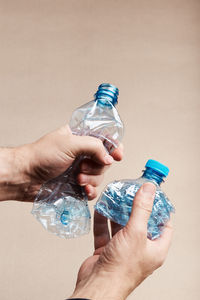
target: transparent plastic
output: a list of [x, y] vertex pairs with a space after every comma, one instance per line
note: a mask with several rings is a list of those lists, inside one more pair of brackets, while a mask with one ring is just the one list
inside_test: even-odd
[[[87, 202], [88, 199], [83, 187], [78, 185], [76, 179], [79, 169], [80, 162], [86, 157], [82, 156], [77, 158], [70, 168], [66, 170], [63, 174], [49, 181], [42, 186], [34, 202], [32, 213], [45, 229], [61, 237], [70, 238], [78, 237], [88, 233], [90, 229], [90, 221], [91, 217]], [[117, 101], [113, 102], [112, 99], [105, 94], [101, 94], [94, 100], [89, 102], [75, 110], [71, 117], [70, 126], [73, 134], [93, 136], [101, 139], [108, 152], [111, 153], [121, 140], [123, 135], [123, 124], [114, 105]]]
[[115, 106], [111, 103], [109, 99], [105, 98], [100, 98], [96, 101], [92, 101], [82, 106], [78, 109], [73, 112], [70, 123], [70, 127], [73, 133], [79, 135], [85, 135], [97, 137], [101, 139], [108, 152], [111, 153], [113, 149], [117, 147], [122, 138], [123, 134], [123, 125]]
[[174, 211], [174, 207], [159, 186], [163, 179], [155, 176], [150, 176], [148, 171], [141, 177], [135, 180], [124, 180], [116, 181], [112, 182], [106, 186], [95, 206], [95, 210], [99, 213], [108, 218], [114, 222], [125, 226], [128, 221], [130, 216], [135, 195], [138, 190], [144, 183], [149, 181], [153, 182], [156, 186], [156, 193], [152, 211], [151, 215], [148, 222], [147, 231], [147, 235], [149, 239], [153, 240], [159, 237], [162, 233], [165, 224], [170, 218], [170, 213]]

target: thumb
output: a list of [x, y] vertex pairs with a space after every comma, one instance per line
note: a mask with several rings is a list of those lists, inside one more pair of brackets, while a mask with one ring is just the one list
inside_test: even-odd
[[113, 157], [108, 154], [101, 140], [97, 138], [88, 136], [79, 136], [73, 135], [72, 147], [72, 151], [75, 156], [79, 155], [84, 154], [88, 156], [96, 162], [103, 165], [108, 165], [112, 164], [113, 160]]
[[153, 203], [155, 195], [156, 188], [154, 184], [149, 182], [148, 182], [144, 184], [143, 184], [136, 194], [134, 201], [130, 218], [127, 225], [135, 231], [138, 231], [142, 233], [147, 234], [147, 226], [148, 220], [151, 214], [152, 210]]

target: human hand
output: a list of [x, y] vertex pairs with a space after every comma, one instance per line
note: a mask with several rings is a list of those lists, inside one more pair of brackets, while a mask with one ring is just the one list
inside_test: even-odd
[[[2, 159], [4, 165], [5, 163], [5, 158], [11, 162], [6, 163], [5, 168], [6, 178], [3, 180], [7, 182], [6, 189], [7, 193], [5, 195], [8, 199], [28, 201], [33, 201], [34, 198], [42, 183], [63, 173], [72, 164], [75, 159], [81, 155], [87, 155], [88, 159], [83, 160], [80, 166], [80, 172], [77, 177], [77, 183], [84, 186], [89, 199], [94, 199], [97, 194], [96, 187], [102, 182], [104, 173], [108, 167], [112, 164], [113, 160], [120, 161], [122, 158], [122, 146], [114, 150], [110, 156], [107, 152], [105, 148], [100, 140], [96, 138], [88, 136], [77, 136], [72, 134], [68, 125], [67, 125], [44, 136], [37, 141], [33, 143], [5, 151]], [[0, 200], [6, 200], [2, 193]], [[8, 152], [12, 159], [8, 158]], [[0, 154], [0, 164], [1, 162], [1, 152]], [[12, 175], [14, 171], [15, 176]]]
[[112, 156], [108, 154], [102, 142], [96, 138], [88, 136], [81, 136], [73, 135], [68, 125], [66, 125], [57, 130], [46, 135], [31, 145], [34, 159], [31, 163], [30, 178], [37, 183], [42, 183], [63, 173], [72, 164], [75, 159], [81, 155], [87, 155], [89, 158], [82, 160], [80, 167], [80, 172], [77, 177], [77, 181], [81, 186], [85, 186], [85, 190], [89, 198], [90, 199], [94, 199], [97, 195], [96, 187], [102, 182], [105, 170], [112, 164], [113, 160], [122, 160], [122, 147], [115, 150], [112, 154]]
[[130, 218], [126, 226], [123, 227], [115, 223], [111, 223], [112, 237], [110, 241], [107, 219], [96, 212], [94, 218], [94, 232], [95, 250], [94, 254], [83, 263], [79, 271], [75, 290], [72, 296], [73, 298], [83, 297], [95, 300], [101, 299], [118, 300], [126, 299], [129, 294], [147, 277], [163, 264], [168, 252], [172, 236], [172, 227], [170, 222], [167, 224], [161, 237], [154, 241], [147, 239], [147, 223], [151, 213], [155, 194], [155, 186], [151, 183], [145, 183], [136, 194]]

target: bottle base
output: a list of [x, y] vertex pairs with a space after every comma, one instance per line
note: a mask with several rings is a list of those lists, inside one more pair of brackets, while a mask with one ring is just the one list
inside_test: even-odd
[[45, 229], [54, 234], [60, 237], [68, 239], [69, 238], [75, 238], [89, 233], [91, 224], [91, 218], [90, 213], [87, 202], [82, 200], [78, 200], [70, 196], [65, 196], [67, 197], [60, 198], [53, 202], [49, 204], [42, 201], [35, 202], [31, 213], [33, 214], [36, 219], [40, 222]]

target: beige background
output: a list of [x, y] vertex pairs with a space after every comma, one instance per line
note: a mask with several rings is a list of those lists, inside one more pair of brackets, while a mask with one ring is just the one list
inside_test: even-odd
[[[36, 0], [22, 1], [0, 0], [0, 146], [14, 146], [33, 141], [45, 133], [63, 124], [69, 120], [72, 110], [91, 99], [98, 85], [103, 82], [111, 82], [121, 89], [118, 108], [126, 127], [124, 140], [125, 150], [124, 162], [115, 165], [107, 174], [101, 188], [110, 180], [122, 178], [135, 178], [139, 176], [147, 159], [154, 158], [168, 165], [171, 171], [168, 179], [163, 188], [175, 205], [177, 210], [174, 219], [175, 234], [173, 243], [166, 264], [149, 278], [131, 295], [129, 299], [192, 300], [200, 299], [199, 276], [199, 261], [200, 239], [199, 221], [200, 217], [198, 169], [199, 161], [199, 141], [198, 137], [200, 84], [200, 0], [126, 0], [97, 1], [93, 0]], [[92, 234], [76, 240], [64, 240], [50, 234], [43, 229], [30, 214], [32, 204], [8, 202], [1, 203], [0, 212], [0, 300], [57, 300], [69, 296], [73, 289], [78, 268], [83, 260], [92, 252], [93, 243]]]

